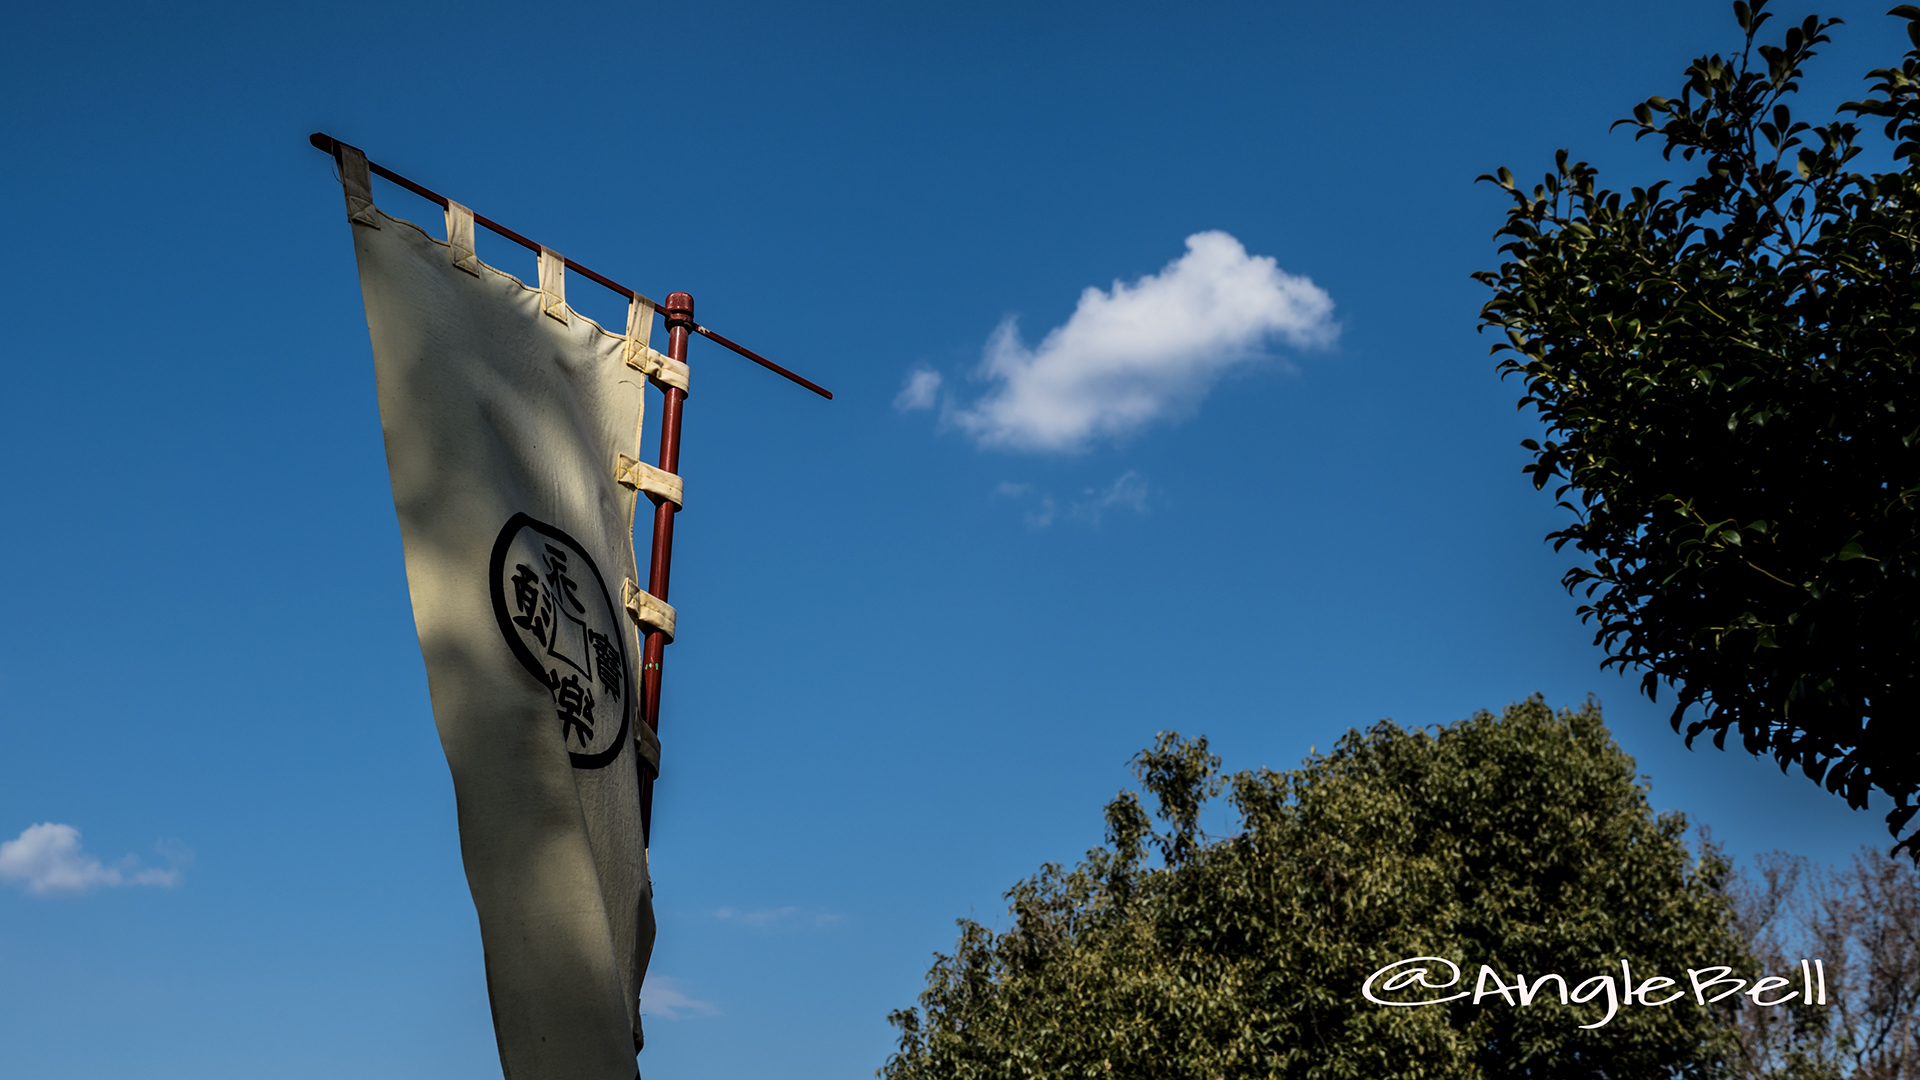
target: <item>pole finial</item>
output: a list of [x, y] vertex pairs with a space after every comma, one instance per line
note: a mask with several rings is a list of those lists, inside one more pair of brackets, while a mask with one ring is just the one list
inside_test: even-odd
[[694, 301], [690, 294], [676, 291], [668, 294], [661, 308], [667, 328], [670, 330], [679, 325], [691, 327], [694, 315]]

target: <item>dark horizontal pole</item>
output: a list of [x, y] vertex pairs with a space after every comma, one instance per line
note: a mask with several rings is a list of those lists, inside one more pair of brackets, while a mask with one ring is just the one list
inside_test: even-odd
[[[693, 330], [756, 363], [830, 400], [834, 397], [830, 391], [695, 322]], [[565, 267], [625, 297], [640, 300], [660, 311], [658, 303], [562, 255]], [[448, 198], [369, 160], [368, 165], [371, 172], [445, 208], [450, 204]], [[543, 246], [475, 211], [474, 218], [476, 223], [511, 241], [537, 253]], [[329, 135], [317, 132], [310, 135], [310, 143], [317, 149], [334, 156], [338, 142]]]
[[694, 322], [691, 327], [694, 331], [786, 378], [830, 400], [833, 396], [832, 392], [734, 342], [704, 326]]

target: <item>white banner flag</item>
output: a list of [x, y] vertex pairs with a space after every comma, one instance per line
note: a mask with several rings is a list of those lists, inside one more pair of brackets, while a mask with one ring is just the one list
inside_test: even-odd
[[438, 731], [454, 778], [463, 859], [482, 932], [489, 992], [504, 1073], [511, 1080], [633, 1080], [639, 1033], [637, 1000], [654, 934], [634, 756], [658, 764], [658, 745], [640, 718], [638, 618], [671, 623], [672, 610], [639, 589], [632, 539], [643, 395], [652, 310], [635, 310], [630, 342], [566, 307], [562, 259], [542, 249], [538, 289], [477, 261], [471, 212], [455, 203], [447, 209], [448, 243], [373, 207], [364, 154], [343, 145], [339, 157], [377, 372], [380, 411], [412, 602]]

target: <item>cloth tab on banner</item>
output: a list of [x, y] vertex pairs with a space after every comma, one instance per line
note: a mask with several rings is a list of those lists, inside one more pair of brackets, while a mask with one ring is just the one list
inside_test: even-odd
[[542, 246], [539, 255], [539, 277], [542, 309], [544, 313], [564, 324], [570, 324], [570, 312], [565, 299], [565, 259], [552, 249]]
[[628, 367], [642, 372], [663, 389], [671, 387], [680, 389], [684, 394], [689, 392], [689, 369], [686, 364], [673, 360], [651, 348], [649, 344], [655, 310], [652, 304], [636, 296], [630, 299], [626, 340], [622, 355]]
[[475, 247], [475, 223], [473, 210], [449, 199], [445, 214], [450, 261], [454, 267], [475, 276], [480, 275], [480, 266]]
[[662, 632], [670, 643], [674, 639], [676, 614], [673, 607], [639, 587], [632, 580], [624, 580], [623, 585], [623, 603], [630, 617], [636, 624]]
[[377, 229], [381, 226], [374, 213], [368, 162], [364, 152], [358, 148], [336, 141], [336, 158], [342, 181], [349, 221]]
[[683, 509], [683, 478], [677, 475], [621, 454], [617, 457], [616, 480], [627, 487], [646, 493], [657, 501], [664, 499]]
[[661, 746], [656, 734], [644, 721], [635, 725], [633, 738], [637, 753], [649, 766], [654, 777], [658, 778], [660, 774]]
[[624, 357], [627, 365], [646, 374], [652, 382], [664, 389], [672, 387], [689, 394], [689, 367], [685, 363], [674, 360], [644, 345], [633, 347], [630, 342]]
[[652, 303], [636, 295], [630, 298], [626, 335], [626, 347], [629, 352], [635, 349], [645, 349], [649, 347], [655, 309]]

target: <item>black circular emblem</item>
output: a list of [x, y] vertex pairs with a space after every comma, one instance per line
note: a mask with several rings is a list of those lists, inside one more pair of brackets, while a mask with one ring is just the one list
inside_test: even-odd
[[588, 553], [565, 531], [518, 513], [507, 522], [494, 544], [490, 564], [491, 595], [500, 630], [517, 658], [552, 695], [558, 729], [575, 768], [598, 769], [617, 760], [628, 738], [635, 694], [621, 611]]

